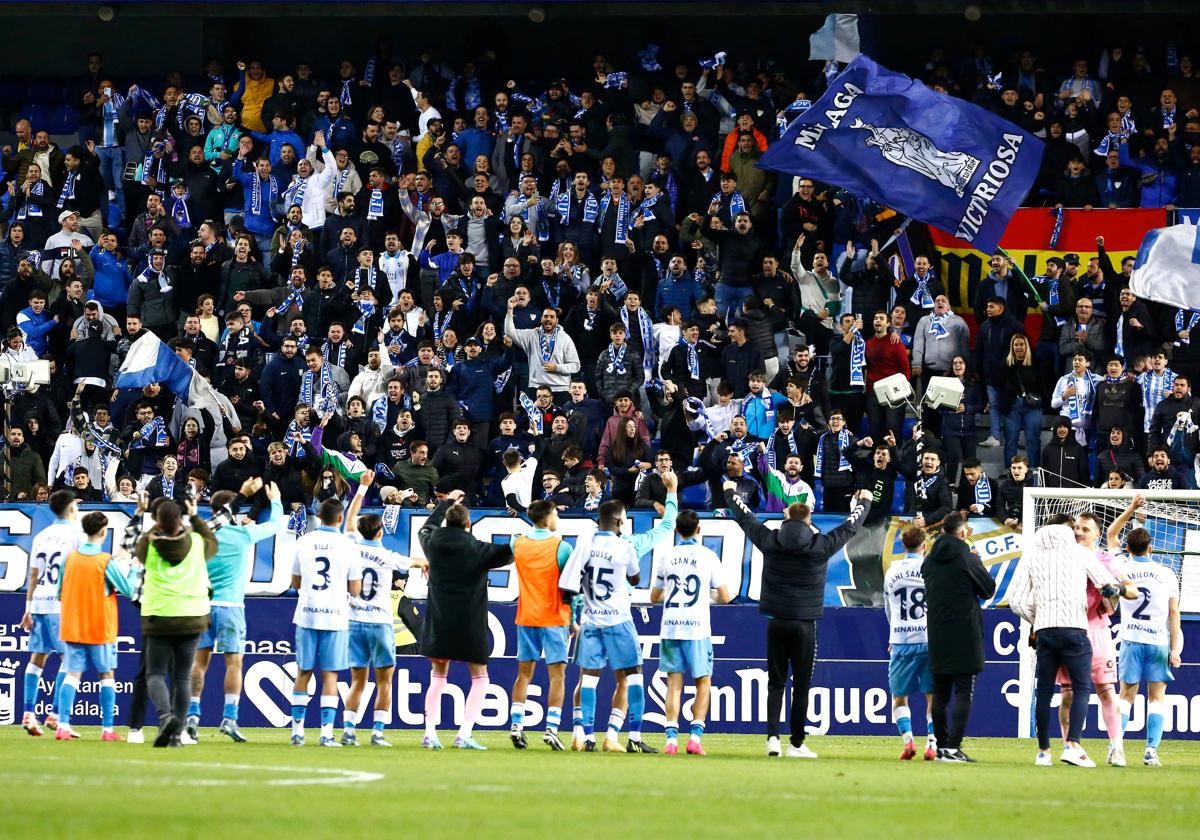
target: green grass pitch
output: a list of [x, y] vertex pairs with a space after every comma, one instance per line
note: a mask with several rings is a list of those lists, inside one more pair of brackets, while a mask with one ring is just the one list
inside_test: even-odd
[[[532, 736], [528, 751], [515, 752], [504, 732], [477, 733], [489, 752], [422, 751], [416, 730], [390, 730], [393, 750], [364, 746], [334, 750], [313, 745], [318, 732], [309, 728], [309, 746], [292, 748], [286, 730], [246, 730], [253, 742], [237, 746], [205, 728], [198, 746], [173, 750], [99, 741], [99, 729], [85, 727], [81, 741], [60, 743], [49, 737], [29, 738], [18, 726], [0, 729], [0, 771], [5, 837], [285, 837], [364, 837], [386, 833], [414, 837], [716, 837], [1017, 837], [1063, 836], [1074, 831], [1145, 837], [1195, 836], [1200, 786], [1200, 743], [1164, 741], [1161, 768], [1142, 767], [1140, 742], [1128, 742], [1129, 768], [1034, 768], [1032, 743], [1006, 739], [969, 739], [966, 748], [980, 763], [970, 766], [898, 760], [898, 738], [810, 737], [818, 761], [766, 757], [760, 736], [706, 735], [707, 757], [553, 753]], [[1089, 753], [1103, 761], [1104, 743], [1089, 741]], [[661, 735], [650, 735], [649, 742], [661, 747]]]

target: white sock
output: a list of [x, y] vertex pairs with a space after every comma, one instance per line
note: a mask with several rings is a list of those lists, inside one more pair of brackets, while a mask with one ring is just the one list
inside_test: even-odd
[[[320, 698], [320, 706], [322, 710], [329, 708], [336, 709], [338, 705], [338, 699], [337, 695], [326, 695], [322, 694]], [[333, 721], [328, 723], [322, 723], [320, 731], [322, 738], [333, 738]]]
[[610, 740], [617, 740], [618, 737], [625, 720], [625, 712], [619, 709], [613, 709], [611, 712], [606, 737]]
[[356, 727], [358, 720], [358, 714], [355, 710], [349, 709], [345, 709], [343, 713], [343, 719], [344, 729], [348, 730], [352, 730]]
[[374, 710], [373, 722], [377, 724], [382, 723], [385, 727], [391, 724], [392, 720], [392, 716], [390, 708], [383, 710]]

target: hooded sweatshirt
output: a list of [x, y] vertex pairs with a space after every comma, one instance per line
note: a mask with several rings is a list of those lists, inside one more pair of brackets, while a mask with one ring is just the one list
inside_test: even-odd
[[[204, 632], [208, 626], [210, 608], [208, 599], [209, 581], [204, 563], [216, 555], [218, 548], [216, 536], [205, 521], [197, 516], [191, 516], [190, 527], [184, 526], [176, 536], [165, 536], [156, 527], [139, 539], [136, 549], [137, 559], [147, 566], [142, 599], [142, 634], [149, 636], [189, 635]], [[164, 614], [173, 612], [172, 605], [181, 602], [198, 604], [185, 615], [155, 614], [151, 605], [157, 601], [165, 605]], [[195, 536], [201, 537], [202, 555], [198, 560], [191, 556]], [[146, 562], [152, 545], [162, 562]], [[198, 569], [189, 569], [190, 565], [198, 561], [202, 566]]]

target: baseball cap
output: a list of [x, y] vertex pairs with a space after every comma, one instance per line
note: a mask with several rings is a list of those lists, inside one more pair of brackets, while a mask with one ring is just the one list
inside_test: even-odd
[[1067, 265], [1073, 265], [1077, 266], [1080, 265], [1080, 257], [1078, 253], [1069, 253], [1064, 256], [1064, 260]]
[[60, 224], [70, 217], [75, 216], [79, 216], [77, 212], [73, 210], [65, 210], [60, 213], [58, 217], [58, 221]]

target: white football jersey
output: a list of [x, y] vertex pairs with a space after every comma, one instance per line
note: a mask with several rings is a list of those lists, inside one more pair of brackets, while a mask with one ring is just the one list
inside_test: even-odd
[[361, 595], [351, 601], [350, 619], [357, 622], [387, 624], [393, 624], [393, 607], [391, 593], [393, 572], [407, 570], [411, 564], [408, 558], [377, 544], [358, 542], [359, 568], [361, 575]]
[[348, 582], [361, 579], [358, 547], [345, 533], [324, 528], [317, 529], [297, 538], [293, 574], [301, 577], [296, 608], [293, 621], [296, 626], [322, 630], [348, 630], [350, 612]]
[[711, 638], [710, 607], [711, 599], [710, 590], [721, 587], [721, 569], [719, 557], [711, 550], [696, 542], [688, 541], [675, 546], [665, 557], [655, 575], [654, 587], [663, 590], [664, 596], [660, 635], [661, 639], [688, 640], [701, 640]]
[[605, 532], [580, 538], [560, 576], [560, 588], [572, 592], [582, 592], [584, 597], [581, 623], [600, 627], [615, 626], [627, 621], [632, 621], [630, 592], [627, 578], [640, 573], [639, 559], [632, 544], [620, 536]]
[[925, 586], [921, 571], [923, 559], [920, 555], [907, 555], [902, 559], [891, 563], [885, 576], [883, 588], [885, 612], [890, 625], [889, 644], [927, 644], [927, 632]]
[[1126, 556], [1119, 572], [1139, 590], [1138, 599], [1120, 599], [1120, 614], [1122, 623], [1119, 637], [1121, 641], [1137, 642], [1162, 647], [1170, 644], [1169, 613], [1169, 598], [1180, 598], [1179, 582], [1172, 570], [1166, 566], [1148, 559], [1139, 559]]
[[38, 575], [29, 607], [30, 614], [59, 614], [61, 610], [59, 592], [62, 569], [68, 555], [83, 542], [84, 536], [78, 524], [57, 521], [35, 534], [31, 542], [30, 553], [30, 566]]

